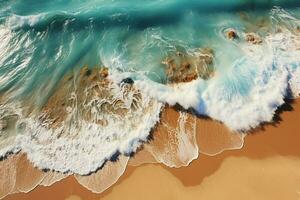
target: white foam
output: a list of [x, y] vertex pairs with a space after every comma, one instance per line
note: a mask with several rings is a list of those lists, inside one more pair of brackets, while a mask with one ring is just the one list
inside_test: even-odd
[[[284, 101], [289, 87], [296, 97], [300, 91], [300, 52], [299, 47], [300, 35], [282, 26], [282, 31], [272, 33], [264, 39], [263, 45], [254, 45], [244, 42], [237, 44], [243, 55], [229, 66], [218, 66], [217, 69], [227, 69], [221, 72], [217, 71], [215, 76], [208, 80], [197, 79], [191, 82], [174, 85], [164, 85], [151, 81], [141, 74], [137, 75], [133, 73], [121, 73], [111, 70], [111, 78], [116, 84], [128, 76], [135, 78], [134, 86], [140, 89], [143, 101], [141, 105], [123, 118], [119, 118], [113, 115], [102, 115], [91, 109], [94, 117], [106, 118], [109, 123], [108, 127], [86, 121], [79, 117], [77, 126], [66, 126], [77, 109], [72, 108], [68, 109], [70, 119], [65, 120], [64, 125], [55, 129], [50, 129], [34, 117], [24, 117], [21, 112], [16, 113], [19, 117], [18, 123], [19, 135], [12, 137], [10, 144], [0, 149], [0, 156], [10, 151], [14, 152], [21, 151], [25, 153], [35, 166], [63, 172], [71, 172], [83, 175], [88, 174], [96, 170], [117, 151], [124, 154], [135, 151], [148, 136], [150, 131], [159, 120], [159, 113], [164, 102], [173, 105], [177, 103], [186, 109], [193, 108], [200, 114], [206, 115], [214, 119], [221, 121], [233, 130], [247, 130], [267, 121], [271, 121], [275, 111]], [[23, 23], [34, 24], [36, 19], [23, 19]], [[118, 65], [117, 59], [107, 63]], [[183, 149], [187, 139], [183, 139], [181, 149]], [[184, 151], [180, 155], [181, 159], [185, 159]], [[118, 90], [112, 90], [117, 95], [121, 95]], [[59, 136], [61, 132], [67, 132], [67, 135]], [[16, 104], [16, 108], [22, 108]]]
[[[298, 97], [300, 85], [300, 35], [292, 31], [285, 27], [281, 27], [281, 32], [271, 34], [266, 37], [263, 45], [253, 45], [245, 42], [238, 45], [244, 56], [237, 60], [224, 72], [218, 74], [210, 80], [206, 81], [201, 79], [195, 80], [189, 83], [180, 84], [173, 86], [167, 86], [147, 80], [136, 81], [136, 85], [143, 91], [156, 100], [173, 105], [177, 103], [186, 108], [193, 108], [200, 114], [208, 116], [224, 123], [230, 128], [234, 130], [244, 131], [258, 126], [260, 123], [272, 121], [273, 116], [277, 108], [284, 103], [284, 99], [287, 94], [288, 88], [291, 88], [294, 95]], [[221, 65], [216, 68], [222, 68]]]
[[29, 26], [31, 27], [35, 25], [44, 17], [45, 17], [45, 14], [37, 14], [35, 15], [22, 16], [20, 15], [14, 15], [10, 16], [7, 20], [7, 25], [12, 28], [14, 29], [23, 27], [24, 26]]
[[162, 163], [169, 167], [173, 167], [178, 168], [184, 166], [188, 166], [193, 160], [198, 158], [199, 153], [199, 149], [197, 145], [196, 138], [196, 116], [193, 116], [193, 118], [189, 118], [189, 114], [185, 112], [179, 112], [179, 117], [178, 117], [176, 125], [174, 126], [168, 123], [161, 122], [162, 129], [158, 129], [164, 132], [162, 133], [167, 135], [163, 136], [169, 139], [160, 144], [158, 148], [156, 145], [146, 145], [146, 151], [149, 151], [156, 160], [157, 162]]
[[[0, 150], [1, 155], [11, 151], [15, 152], [20, 150], [27, 155], [28, 159], [37, 167], [41, 169], [49, 169], [61, 172], [70, 172], [82, 175], [85, 175], [95, 171], [100, 167], [117, 152], [124, 154], [128, 154], [135, 151], [143, 141], [146, 141], [150, 131], [159, 120], [159, 115], [162, 104], [149, 99], [142, 95], [142, 103], [134, 110], [130, 110], [123, 118], [119, 118], [113, 114], [93, 113], [93, 116], [98, 119], [104, 117], [108, 121], [108, 125], [104, 126], [94, 123], [93, 120], [88, 122], [80, 118], [70, 126], [66, 125], [72, 122], [72, 113], [77, 111], [71, 107], [69, 117], [65, 121], [63, 126], [53, 129], [47, 127], [47, 124], [42, 124], [37, 118], [24, 118], [21, 115], [17, 125], [19, 134], [14, 138], [14, 144]], [[64, 135], [60, 136], [62, 131]]]

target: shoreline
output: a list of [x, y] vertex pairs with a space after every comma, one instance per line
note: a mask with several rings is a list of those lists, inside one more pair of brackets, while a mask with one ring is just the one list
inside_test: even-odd
[[[243, 177], [251, 174], [258, 169], [247, 170], [247, 166], [252, 167], [242, 163], [254, 163], [253, 166], [267, 166], [268, 171], [272, 171], [272, 166], [277, 174], [279, 171], [274, 168], [280, 166], [275, 163], [283, 160], [291, 167], [298, 166], [298, 160], [300, 160], [300, 136], [296, 134], [300, 129], [297, 123], [300, 118], [300, 99], [296, 99], [292, 104], [293, 109], [280, 113], [281, 122], [274, 124], [268, 124], [248, 135], [245, 139], [244, 147], [240, 149], [226, 151], [214, 156], [210, 156], [201, 154], [186, 167], [177, 168], [170, 168], [161, 164], [144, 164], [137, 167], [131, 166], [127, 166], [125, 172], [115, 184], [101, 194], [94, 194], [82, 186], [75, 180], [73, 176], [68, 177], [48, 187], [39, 186], [32, 191], [26, 194], [22, 193], [9, 195], [3, 199], [10, 200], [19, 199], [17, 200], [38, 199], [43, 196], [45, 200], [50, 199], [65, 200], [63, 199], [73, 200], [114, 199], [120, 198], [125, 199], [135, 199], [135, 193], [139, 193], [139, 189], [135, 187], [139, 187], [141, 192], [148, 189], [146, 185], [142, 190], [142, 186], [138, 186], [141, 176], [145, 176], [145, 180], [149, 186], [157, 181], [153, 173], [161, 173], [162, 180], [168, 180], [175, 185], [181, 185], [183, 191], [199, 188], [190, 193], [198, 193], [204, 188], [207, 181], [218, 174], [227, 175], [229, 168], [224, 168], [228, 170], [223, 170], [224, 166], [230, 166], [233, 168], [232, 164], [239, 164], [245, 168], [239, 172], [239, 177]], [[153, 195], [148, 194], [147, 198], [156, 198], [171, 195], [170, 191], [162, 191], [158, 188], [152, 188]], [[287, 175], [283, 175], [283, 182], [285, 177], [289, 177], [292, 180], [300, 179], [300, 172], [295, 172], [292, 178]], [[269, 182], [275, 188], [280, 187], [275, 183]], [[240, 195], [238, 190], [236, 196], [247, 194], [242, 191]], [[256, 193], [252, 193], [252, 197], [255, 197]], [[137, 184], [132, 188], [133, 182]], [[234, 185], [234, 183], [228, 183], [228, 185]], [[288, 185], [293, 189], [294, 185]], [[223, 194], [221, 189], [218, 193]], [[257, 180], [257, 183], [264, 182]], [[278, 194], [275, 190], [273, 194]], [[261, 178], [264, 179], [263, 173]], [[273, 179], [276, 178], [275, 173]], [[157, 193], [153, 190], [157, 189]], [[268, 179], [266, 174], [265, 179]], [[211, 191], [211, 194], [215, 192]]]

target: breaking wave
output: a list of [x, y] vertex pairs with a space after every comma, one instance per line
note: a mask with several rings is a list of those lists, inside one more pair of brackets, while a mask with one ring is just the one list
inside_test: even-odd
[[[195, 1], [176, 14], [175, 10], [188, 3], [164, 3], [157, 12], [151, 15], [150, 6], [158, 6], [156, 1], [147, 3], [147, 7], [138, 6], [129, 8], [118, 2], [115, 8], [109, 4], [88, 12], [82, 12], [87, 6], [72, 8], [73, 12], [68, 11], [40, 10], [26, 10], [22, 16], [19, 10], [21, 5], [15, 5], [10, 8], [3, 6], [0, 16], [0, 145], [0, 156], [4, 157], [11, 153], [25, 152], [28, 158], [36, 167], [64, 173], [74, 173], [80, 175], [87, 175], [104, 167], [105, 162], [116, 159], [120, 154], [128, 156], [137, 151], [143, 144], [151, 139], [151, 132], [160, 123], [160, 113], [168, 106], [179, 107], [178, 127], [167, 126], [162, 131], [171, 134], [166, 137], [174, 139], [180, 147], [169, 145], [177, 157], [171, 157], [158, 147], [148, 147], [149, 152], [160, 162], [175, 167], [187, 165], [198, 156], [198, 147], [195, 141], [197, 132], [195, 127], [196, 115], [207, 116], [224, 124], [236, 134], [241, 134], [266, 122], [271, 122], [278, 107], [283, 104], [285, 98], [297, 98], [300, 92], [300, 21], [296, 16], [277, 6], [269, 12], [260, 11], [259, 15], [265, 20], [262, 25], [258, 25], [259, 18], [252, 22], [235, 14], [216, 14], [212, 16], [198, 9], [201, 5], [194, 7]], [[169, 13], [176, 17], [170, 24], [162, 13]], [[225, 148], [241, 148], [243, 137], [234, 145]], [[208, 153], [212, 155], [223, 150], [218, 149]], [[233, 8], [228, 10], [235, 10], [240, 4], [236, 4]], [[95, 13], [106, 10], [100, 16]], [[92, 0], [88, 6], [96, 4]], [[250, 17], [257, 14], [249, 12]], [[213, 6], [209, 9], [217, 9]], [[177, 69], [177, 63], [181, 68]]]

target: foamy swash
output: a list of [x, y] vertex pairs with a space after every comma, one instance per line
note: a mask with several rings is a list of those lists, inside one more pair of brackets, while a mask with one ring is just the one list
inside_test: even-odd
[[[85, 175], [94, 172], [103, 166], [107, 160], [115, 159], [120, 153], [128, 156], [149, 139], [149, 134], [159, 122], [159, 116], [165, 105], [179, 105], [189, 112], [210, 117], [223, 123], [233, 131], [245, 132], [265, 122], [271, 122], [277, 108], [284, 103], [284, 98], [296, 98], [300, 92], [300, 29], [299, 10], [293, 9], [293, 14], [279, 7], [269, 8], [269, 4], [262, 4], [260, 11], [253, 12], [250, 5], [247, 11], [235, 11], [245, 4], [234, 0], [232, 5], [224, 4], [172, 1], [165, 3], [158, 1], [148, 2], [143, 6], [133, 1], [128, 2], [92, 1], [69, 4], [55, 1], [46, 3], [32, 2], [33, 6], [26, 6], [22, 3], [8, 1], [0, 3], [0, 93], [0, 155], [5, 157], [9, 153], [26, 153], [30, 161], [38, 168]], [[215, 12], [223, 7], [226, 12], [222, 13]]]

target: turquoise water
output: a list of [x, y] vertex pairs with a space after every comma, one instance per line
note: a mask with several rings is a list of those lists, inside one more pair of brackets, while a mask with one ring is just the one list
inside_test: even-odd
[[[219, 32], [222, 28], [233, 27], [239, 29], [245, 28], [245, 23], [237, 16], [237, 12], [244, 10], [254, 12], [251, 17], [255, 18], [256, 13], [268, 14], [273, 5], [282, 5], [295, 8], [300, 3], [296, 1], [243, 1], [239, 0], [223, 1], [157, 1], [109, 1], [105, 0], [81, 1], [33, 1], [1, 1], [0, 6], [1, 10], [0, 14], [1, 30], [9, 31], [9, 41], [3, 47], [0, 62], [1, 67], [0, 76], [7, 76], [7, 81], [2, 82], [0, 88], [2, 92], [9, 90], [22, 95], [41, 90], [48, 93], [65, 73], [75, 68], [86, 64], [89, 66], [104, 65], [110, 68], [116, 68], [126, 71], [145, 71], [151, 79], [161, 82], [165, 80], [164, 71], [160, 62], [170, 52], [183, 49], [187, 51], [194, 48], [205, 47], [220, 48], [222, 52], [227, 44], [220, 37]], [[5, 33], [1, 35], [2, 40], [8, 37]], [[230, 44], [229, 48], [233, 48]]]
[[[300, 37], [298, 32], [300, 12], [300, 1], [296, 0], [259, 1], [243, 0], [230, 0], [226, 1], [214, 0], [187, 0], [146, 0], [142, 1], [134, 0], [127, 1], [115, 0], [75, 0], [71, 1], [61, 0], [44, 1], [30, 0], [25, 1], [15, 0], [0, 0], [0, 90], [1, 120], [15, 115], [12, 125], [13, 131], [3, 138], [16, 138], [9, 141], [9, 146], [4, 142], [0, 143], [3, 154], [12, 151], [23, 151], [30, 154], [34, 151], [35, 145], [42, 149], [38, 155], [34, 154], [30, 157], [38, 166], [63, 171], [71, 171], [83, 174], [95, 169], [116, 151], [127, 153], [136, 149], [140, 142], [145, 140], [151, 128], [155, 125], [162, 104], [179, 104], [186, 109], [192, 108], [197, 114], [206, 115], [224, 123], [233, 130], [246, 131], [257, 126], [262, 122], [271, 121], [275, 111], [284, 102], [284, 98], [299, 95]], [[37, 115], [23, 113], [33, 104], [34, 109], [42, 109], [52, 95], [61, 87], [60, 82], [66, 75], [79, 71], [83, 66], [93, 67], [102, 66], [109, 68], [112, 79], [117, 82], [129, 76], [135, 81], [134, 85], [144, 94], [143, 98], [156, 102], [152, 113], [145, 117], [145, 126], [138, 129], [139, 134], [132, 137], [131, 127], [124, 127], [127, 121], [120, 127], [113, 126], [107, 133], [110, 137], [125, 134], [123, 141], [119, 143], [103, 142], [103, 127], [81, 131], [88, 134], [95, 133], [95, 141], [102, 145], [103, 156], [86, 168], [75, 162], [76, 167], [72, 168], [72, 164], [58, 165], [69, 161], [54, 160], [41, 164], [40, 160], [53, 145], [53, 158], [63, 152], [67, 154], [71, 147], [67, 145], [62, 147], [52, 137], [47, 147], [43, 148], [29, 138], [45, 138], [52, 134], [40, 128]], [[165, 67], [161, 62], [169, 56], [181, 52], [187, 55], [195, 55], [201, 47], [213, 49], [215, 76], [208, 80], [199, 79], [173, 87], [168, 84]], [[261, 37], [263, 42], [260, 46], [247, 43], [245, 34], [253, 32]], [[226, 32], [231, 29], [235, 30], [240, 37], [232, 41], [226, 37]], [[92, 150], [77, 153], [77, 149], [72, 149], [75, 157], [81, 153], [85, 156], [97, 152]], [[16, 141], [26, 140], [32, 147]], [[83, 147], [86, 143], [77, 138]], [[141, 113], [133, 115], [141, 119]], [[1, 134], [6, 135], [5, 130], [1, 130]], [[123, 130], [128, 130], [128, 138]], [[84, 141], [91, 139], [89, 135]], [[75, 142], [71, 139], [66, 142]], [[23, 135], [20, 140], [18, 135]], [[65, 95], [71, 95], [71, 91]]]

